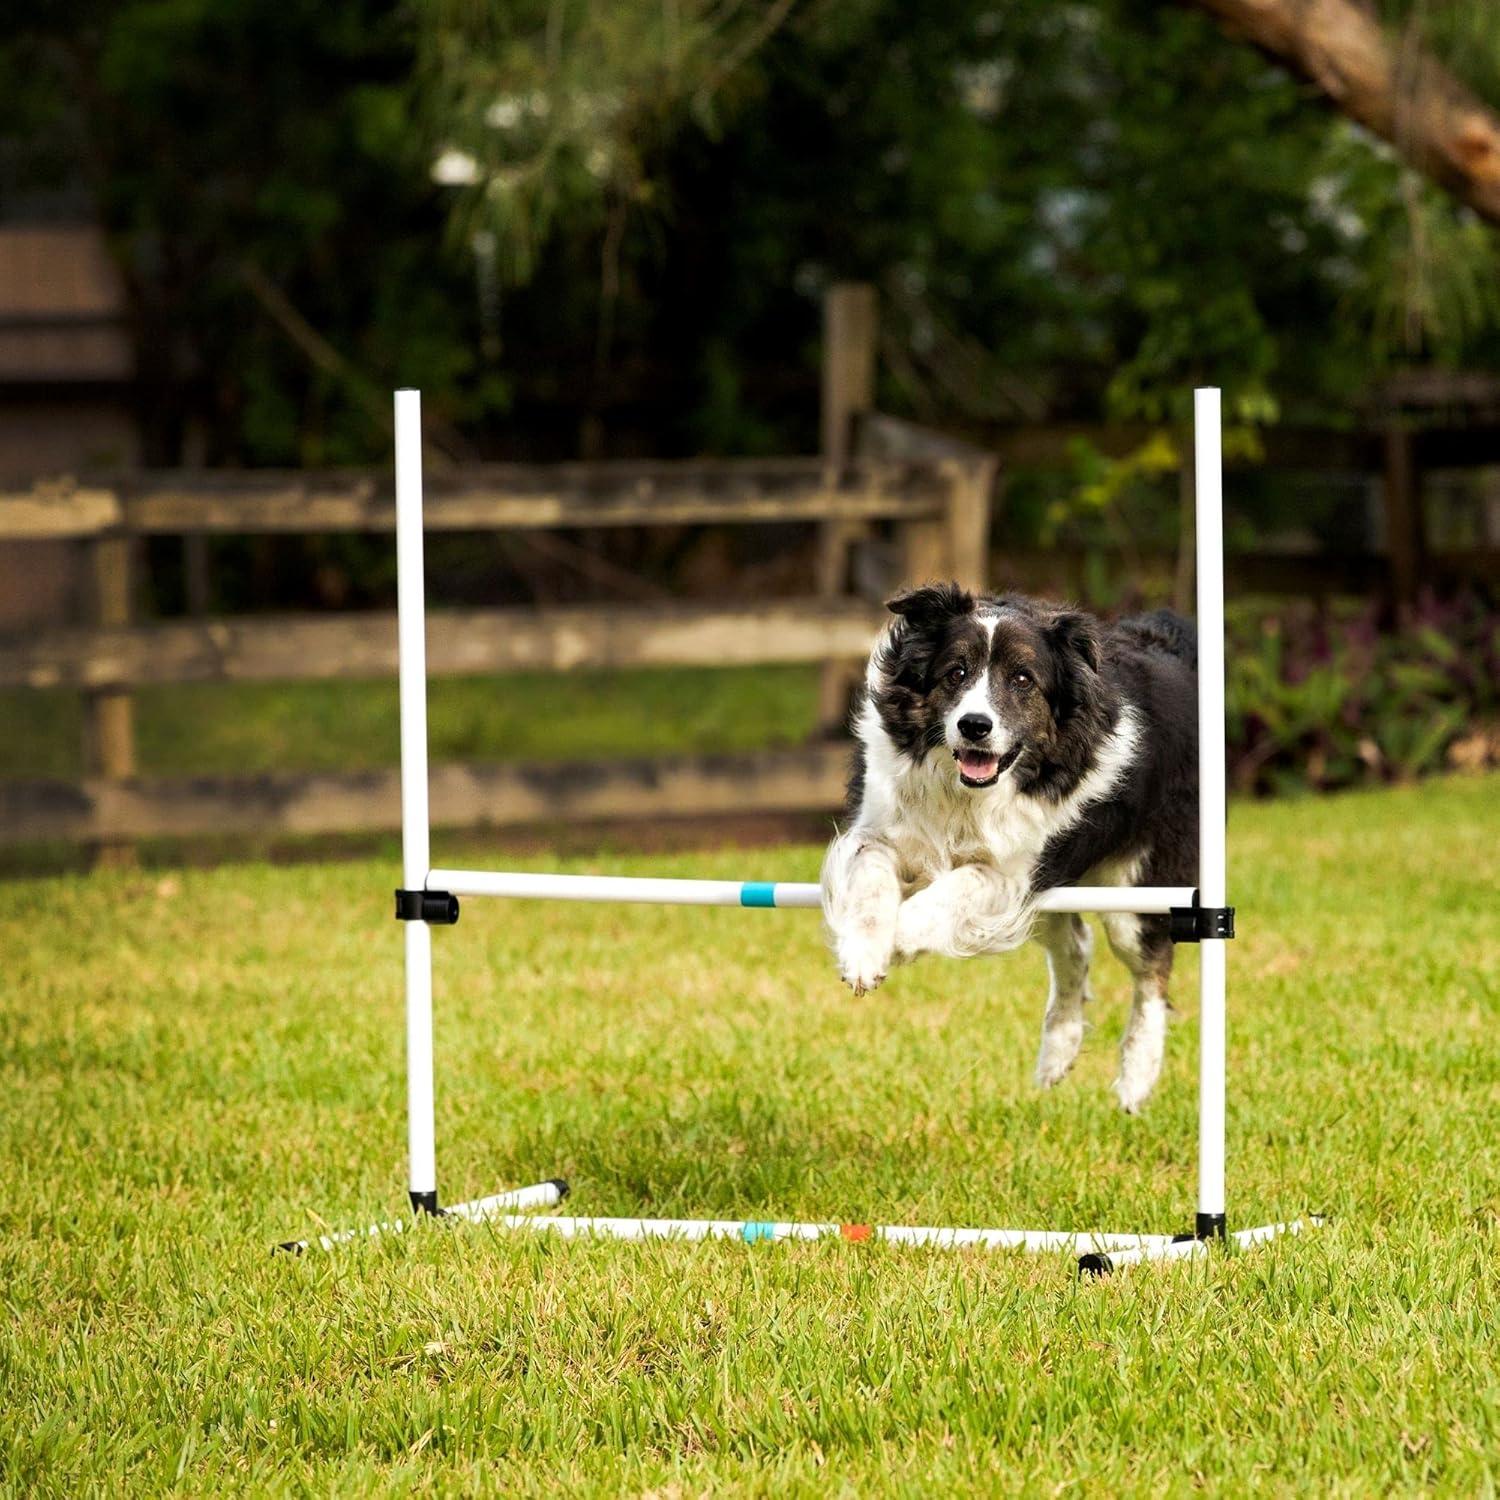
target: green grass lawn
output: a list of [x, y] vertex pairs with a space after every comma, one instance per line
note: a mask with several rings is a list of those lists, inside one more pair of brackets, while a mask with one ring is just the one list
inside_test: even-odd
[[[263, 1492], [945, 1493], [1495, 1493], [1500, 1462], [1500, 994], [1500, 778], [1234, 809], [1230, 853], [1241, 935], [1231, 949], [1230, 1209], [1241, 1224], [1324, 1210], [1333, 1220], [1307, 1240], [1079, 1284], [1068, 1260], [832, 1243], [781, 1246], [563, 1243], [439, 1225], [299, 1261], [267, 1254], [275, 1239], [392, 1212], [405, 1197], [400, 946], [384, 862], [77, 877], [8, 885], [1, 919], [5, 1188], [0, 1205], [0, 1489], [6, 1493]], [[441, 1179], [452, 1199], [561, 1173], [575, 1181], [574, 1211], [1164, 1230], [1187, 1223], [1194, 1193], [1195, 960], [1184, 951], [1168, 1068], [1146, 1114], [1122, 1119], [1107, 1093], [1127, 985], [1112, 959], [1099, 961], [1094, 1029], [1073, 1079], [1043, 1098], [1028, 1085], [1045, 980], [1041, 956], [912, 966], [860, 1001], [837, 985], [811, 914], [469, 903], [461, 925], [436, 935]], [[736, 854], [613, 859], [571, 867], [812, 878], [819, 851], [805, 847]]]
[[[619, 755], [755, 749], [802, 743], [815, 727], [817, 669], [806, 665], [743, 668], [621, 671], [431, 679], [429, 686], [429, 750], [434, 760], [567, 760]], [[359, 770], [397, 764], [399, 740], [397, 683], [393, 681], [201, 684], [145, 689], [135, 695], [138, 764], [143, 775]], [[76, 777], [82, 774], [82, 703], [77, 692], [0, 689], [0, 777]]]

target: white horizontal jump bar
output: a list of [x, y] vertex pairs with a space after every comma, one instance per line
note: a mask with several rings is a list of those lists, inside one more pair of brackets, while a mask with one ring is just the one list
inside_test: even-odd
[[1111, 1255], [1146, 1254], [1170, 1244], [1171, 1236], [1028, 1230], [756, 1221], [689, 1220], [517, 1215], [496, 1213], [485, 1217], [498, 1228], [552, 1233], [566, 1239], [591, 1238], [632, 1241], [663, 1240], [698, 1242], [710, 1240], [739, 1240], [751, 1244], [840, 1238], [855, 1242], [871, 1241], [940, 1249], [1012, 1249], [1032, 1252], [1105, 1253]]
[[[427, 874], [426, 889], [460, 896], [729, 907], [821, 909], [820, 886], [801, 883], [568, 875], [522, 872], [498, 872], [434, 869]], [[1036, 894], [1035, 910], [1049, 912], [1165, 914], [1172, 908], [1193, 906], [1196, 892], [1190, 887], [1058, 887]]]

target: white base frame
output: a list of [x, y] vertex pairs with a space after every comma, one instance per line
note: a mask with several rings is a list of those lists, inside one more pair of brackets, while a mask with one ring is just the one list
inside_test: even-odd
[[[698, 1242], [709, 1240], [738, 1240], [752, 1244], [837, 1238], [856, 1243], [870, 1241], [928, 1249], [1012, 1250], [1033, 1253], [1061, 1252], [1094, 1262], [1086, 1270], [1110, 1270], [1144, 1261], [1190, 1259], [1208, 1253], [1212, 1243], [1191, 1235], [1114, 1234], [1060, 1231], [764, 1221], [655, 1219], [600, 1217], [539, 1216], [498, 1212], [483, 1218], [507, 1230], [554, 1234], [564, 1239], [593, 1238], [628, 1241], [663, 1240]], [[1241, 1248], [1284, 1234], [1297, 1234], [1321, 1220], [1311, 1218], [1234, 1232], [1226, 1242]]]
[[[403, 879], [397, 910], [405, 919], [410, 1197], [415, 1212], [573, 1238], [781, 1241], [832, 1237], [944, 1249], [997, 1249], [1077, 1255], [1081, 1271], [1099, 1273], [1146, 1261], [1191, 1259], [1205, 1254], [1213, 1241], [1242, 1248], [1322, 1222], [1314, 1217], [1228, 1233], [1225, 1209], [1225, 937], [1200, 934], [1200, 1038], [1197, 1214], [1192, 1234], [1174, 1236], [1042, 1230], [885, 1226], [769, 1221], [644, 1219], [532, 1216], [518, 1210], [556, 1205], [569, 1189], [560, 1179], [441, 1209], [437, 1194], [432, 1042], [432, 957], [430, 924], [457, 920], [457, 896], [812, 910], [822, 906], [818, 885], [802, 883], [576, 876], [431, 868], [428, 793], [420, 393], [402, 389], [395, 397]], [[1039, 894], [1037, 909], [1056, 912], [1212, 913], [1227, 907], [1221, 413], [1218, 389], [1195, 391], [1195, 433], [1199, 738], [1200, 863], [1198, 888], [1057, 888]], [[296, 1252], [404, 1230], [399, 1220], [282, 1245]]]
[[[568, 1184], [559, 1178], [527, 1187], [502, 1192], [486, 1198], [450, 1206], [443, 1210], [441, 1216], [471, 1222], [483, 1222], [522, 1209], [556, 1206], [568, 1192]], [[309, 1240], [281, 1242], [277, 1250], [300, 1255], [313, 1248], [329, 1251], [340, 1245], [359, 1240], [404, 1233], [411, 1226], [404, 1219], [378, 1222], [360, 1229], [335, 1231]]]

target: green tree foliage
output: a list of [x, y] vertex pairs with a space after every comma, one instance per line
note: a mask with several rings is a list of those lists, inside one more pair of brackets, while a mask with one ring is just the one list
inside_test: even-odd
[[[1182, 423], [1181, 393], [1203, 379], [1224, 384], [1233, 416], [1247, 427], [1289, 412], [1339, 412], [1386, 361], [1500, 362], [1495, 236], [1271, 65], [1190, 10], [1127, 0], [962, 0], [937, 8], [879, 0], [426, 0], [399, 10], [369, 0], [64, 0], [33, 12], [0, 48], [0, 126], [34, 174], [87, 182], [129, 277], [161, 457], [173, 457], [187, 415], [206, 426], [211, 459], [332, 462], [375, 456], [385, 446], [381, 393], [398, 380], [424, 385], [431, 408], [481, 451], [763, 451], [811, 445], [819, 290], [833, 278], [867, 277], [882, 290], [884, 404], [930, 420], [1016, 420], [1106, 412], [1171, 428]], [[1389, 20], [1447, 56], [1486, 97], [1500, 97], [1500, 26], [1437, 0], [1391, 0]]]
[[684, 6], [676, 51], [651, 23], [666, 13], [657, 4], [513, 6], [469, 0], [435, 11], [430, 99], [477, 172], [462, 212], [509, 242], [516, 281], [535, 287], [541, 237], [591, 232], [607, 260], [589, 318], [618, 328], [623, 352], [670, 351], [674, 371], [696, 360], [699, 380], [681, 440], [748, 447], [766, 439], [754, 373], [815, 331], [812, 293], [833, 277], [869, 277], [883, 292], [888, 400], [928, 417], [1020, 418], [1074, 408], [1179, 425], [1190, 385], [1211, 378], [1227, 387], [1231, 416], [1252, 425], [1287, 405], [1339, 408], [1388, 360], [1481, 358], [1500, 317], [1493, 234], [1250, 50], [1234, 46], [1198, 14], [1121, 0], [1018, 0], [920, 9], [879, 0], [798, 9], [752, 53], [710, 117], [699, 107], [705, 7]]
[[[423, 383], [462, 416], [479, 416], [496, 401], [477, 370], [466, 267], [442, 252], [443, 201], [428, 179], [426, 147], [412, 127], [411, 35], [399, 12], [374, 0], [61, 0], [34, 9], [0, 46], [0, 77], [26, 81], [24, 97], [0, 87], [0, 126], [12, 139], [12, 192], [59, 183], [85, 184], [127, 277], [148, 427], [148, 456], [160, 463], [178, 459], [187, 420], [201, 424], [210, 460], [330, 463], [364, 459], [384, 447], [383, 406], [394, 379]], [[281, 293], [277, 316], [254, 293], [263, 283]]]

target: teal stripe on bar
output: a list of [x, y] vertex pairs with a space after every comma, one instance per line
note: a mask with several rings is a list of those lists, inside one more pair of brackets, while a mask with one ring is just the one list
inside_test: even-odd
[[775, 884], [770, 882], [746, 882], [741, 885], [740, 901], [741, 907], [775, 908]]

